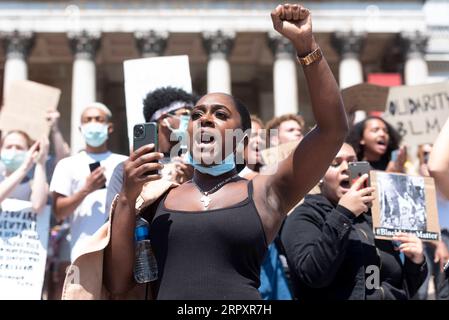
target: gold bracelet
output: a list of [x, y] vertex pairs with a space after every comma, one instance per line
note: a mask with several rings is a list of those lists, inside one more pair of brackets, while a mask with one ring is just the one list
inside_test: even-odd
[[322, 57], [322, 52], [319, 46], [315, 50], [308, 54], [304, 57], [301, 57], [297, 55], [298, 62], [302, 65], [305, 66], [307, 66], [315, 62], [320, 60]]

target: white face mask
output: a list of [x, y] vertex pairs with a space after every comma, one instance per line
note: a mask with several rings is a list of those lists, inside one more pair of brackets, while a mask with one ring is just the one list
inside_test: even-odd
[[187, 130], [190, 117], [189, 115], [182, 115], [178, 116], [175, 116], [179, 118], [179, 126], [177, 129], [173, 128], [167, 118], [166, 118], [163, 120], [164, 122], [167, 126], [173, 133], [178, 134], [185, 133]]
[[19, 168], [22, 164], [24, 162], [26, 155], [26, 151], [20, 150], [9, 149], [5, 149], [1, 151], [1, 155], [0, 156], [1, 160], [5, 166], [6, 170], [9, 172], [13, 172]]
[[180, 115], [179, 118], [179, 126], [177, 129], [173, 128], [167, 118], [166, 117], [163, 121], [176, 137], [178, 139], [182, 141], [182, 143], [186, 143], [185, 141], [185, 137], [187, 133], [188, 124], [190, 120], [190, 116], [188, 115]]
[[92, 147], [98, 147], [102, 145], [108, 138], [108, 126], [107, 124], [95, 122], [85, 124], [81, 127], [81, 131], [85, 140], [86, 144]]

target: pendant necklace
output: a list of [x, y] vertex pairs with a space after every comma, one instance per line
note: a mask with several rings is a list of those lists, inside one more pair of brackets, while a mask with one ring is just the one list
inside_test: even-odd
[[200, 200], [205, 208], [202, 210], [207, 210], [210, 203], [212, 199], [211, 199], [209, 195], [213, 193], [228, 182], [237, 177], [238, 177], [238, 173], [222, 181], [208, 191], [203, 191], [199, 186], [194, 180], [194, 179], [191, 180], [198, 189], [202, 194], [202, 196]]

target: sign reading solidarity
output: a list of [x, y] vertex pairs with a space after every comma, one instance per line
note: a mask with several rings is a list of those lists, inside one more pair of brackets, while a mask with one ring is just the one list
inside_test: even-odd
[[391, 87], [389, 94], [384, 117], [387, 121], [395, 127], [403, 138], [403, 142], [408, 145], [418, 145], [428, 143], [433, 143], [449, 115], [449, 81], [445, 82], [415, 86], [405, 86]]
[[47, 255], [47, 249], [49, 233], [50, 211], [50, 206], [46, 206], [41, 213], [37, 214], [31, 211], [31, 202], [13, 199], [6, 199], [1, 203], [0, 218], [0, 300], [7, 300], [15, 299], [26, 300], [37, 300], [41, 299]]
[[410, 146], [429, 143], [433, 143], [449, 115], [449, 81], [446, 82], [409, 86], [384, 87], [365, 83], [356, 85], [345, 89], [341, 91], [346, 111], [349, 115], [357, 110], [369, 111], [384, 111], [383, 116], [399, 133], [402, 137], [404, 143]]

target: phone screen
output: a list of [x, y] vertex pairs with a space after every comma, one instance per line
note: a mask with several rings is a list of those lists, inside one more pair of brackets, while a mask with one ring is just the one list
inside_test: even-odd
[[95, 163], [91, 163], [89, 164], [90, 172], [92, 172], [98, 168], [99, 166], [100, 168], [100, 162], [93, 162]]
[[391, 153], [391, 161], [396, 161], [398, 157], [399, 150], [397, 148], [395, 151], [394, 149]]
[[[91, 173], [97, 169], [97, 168], [101, 166], [100, 162], [96, 161], [98, 162], [90, 163], [89, 165], [90, 171]], [[103, 189], [106, 188], [106, 185], [104, 185], [99, 189]]]

